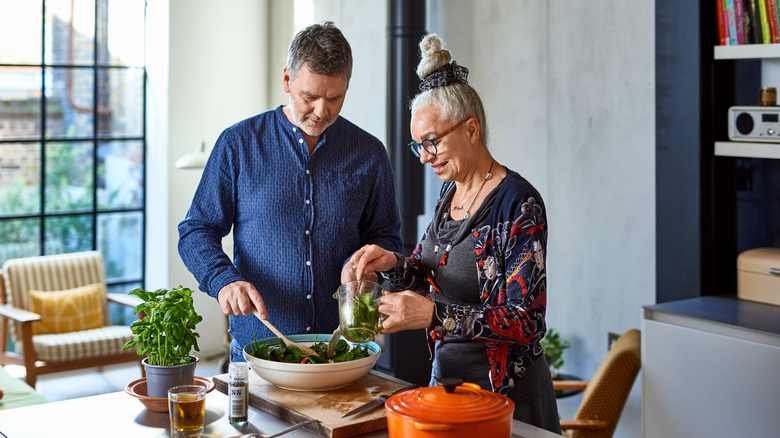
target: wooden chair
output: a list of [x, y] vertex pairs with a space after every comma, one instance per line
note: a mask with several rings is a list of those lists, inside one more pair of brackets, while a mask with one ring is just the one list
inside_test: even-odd
[[[111, 325], [108, 301], [132, 307], [141, 301], [130, 295], [107, 293], [102, 254], [95, 251], [68, 254], [41, 256], [7, 260], [0, 271], [0, 365], [15, 364], [25, 366], [27, 383], [34, 388], [38, 376], [43, 374], [129, 362], [139, 362], [142, 358], [137, 355], [134, 349], [122, 350], [123, 344], [134, 337], [128, 326]], [[7, 351], [9, 331], [14, 344], [14, 352]], [[41, 313], [34, 313], [33, 308], [40, 309]]]
[[620, 336], [610, 350], [605, 358], [589, 381], [553, 381], [554, 389], [559, 390], [584, 390], [582, 401], [573, 420], [560, 420], [561, 428], [566, 436], [573, 438], [605, 438], [612, 437], [624, 406], [640, 368], [641, 363], [640, 344], [640, 330], [630, 329]]

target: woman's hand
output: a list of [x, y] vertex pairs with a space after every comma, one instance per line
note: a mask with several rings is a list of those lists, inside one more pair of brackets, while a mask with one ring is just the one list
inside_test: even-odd
[[395, 293], [389, 293], [382, 296], [379, 308], [379, 312], [388, 316], [383, 322], [379, 333], [386, 334], [391, 334], [399, 331], [424, 328], [430, 327], [435, 305], [432, 301], [425, 297], [411, 291], [404, 291]]
[[385, 271], [394, 267], [398, 263], [395, 254], [380, 247], [372, 244], [373, 245], [367, 245], [356, 251], [343, 267], [341, 277], [341, 283], [356, 280], [366, 280], [377, 281], [376, 271]]

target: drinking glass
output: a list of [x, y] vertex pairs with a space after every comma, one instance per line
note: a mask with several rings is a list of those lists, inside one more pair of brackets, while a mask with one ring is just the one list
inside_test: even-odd
[[202, 438], [204, 429], [206, 388], [198, 385], [181, 385], [170, 388], [168, 392], [169, 412], [171, 427], [171, 436], [175, 438]]
[[347, 340], [356, 343], [367, 343], [375, 339], [377, 330], [381, 327], [382, 317], [378, 310], [380, 299], [384, 291], [381, 285], [368, 280], [358, 280], [344, 283], [338, 289], [334, 296], [338, 301], [341, 333]]

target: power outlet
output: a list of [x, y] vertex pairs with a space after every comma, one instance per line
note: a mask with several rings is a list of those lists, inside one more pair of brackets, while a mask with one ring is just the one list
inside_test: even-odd
[[608, 352], [612, 347], [619, 337], [620, 335], [616, 333], [610, 332], [608, 332]]

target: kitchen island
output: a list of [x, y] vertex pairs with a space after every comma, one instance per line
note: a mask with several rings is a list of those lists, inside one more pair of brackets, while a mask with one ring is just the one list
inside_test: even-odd
[[[146, 410], [138, 400], [123, 391], [0, 411], [0, 432], [8, 438], [32, 438], [54, 436], [61, 438], [95, 438], [104, 437], [161, 438], [170, 437], [170, 431], [168, 414]], [[292, 425], [269, 413], [250, 407], [249, 422], [240, 428], [229, 423], [227, 417], [228, 397], [219, 391], [215, 390], [208, 394], [206, 400], [205, 437], [212, 438], [234, 437], [247, 433], [273, 433]], [[513, 438], [552, 438], [561, 436], [515, 421], [513, 425]], [[300, 429], [289, 433], [285, 437], [320, 437], [323, 435], [307, 430]], [[358, 436], [362, 438], [388, 437], [385, 429]]]
[[780, 398], [780, 306], [738, 299], [734, 297], [705, 296], [648, 306], [642, 308], [642, 426], [644, 438], [691, 437], [761, 437], [778, 436], [780, 418], [777, 414]]

